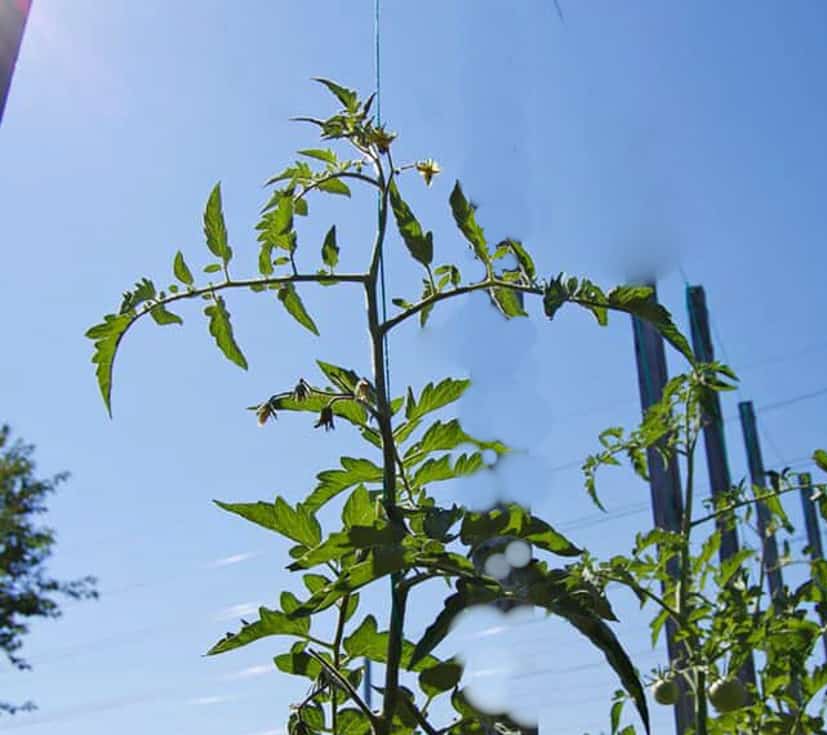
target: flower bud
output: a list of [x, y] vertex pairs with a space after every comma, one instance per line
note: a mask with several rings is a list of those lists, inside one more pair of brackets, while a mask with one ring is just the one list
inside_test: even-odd
[[323, 427], [327, 431], [335, 429], [333, 415], [334, 417], [333, 410], [331, 405], [327, 405], [322, 409], [317, 423], [315, 424], [315, 428]]
[[256, 410], [256, 415], [259, 427], [263, 427], [271, 417], [275, 419], [276, 415], [275, 412], [272, 408], [269, 401], [260, 405]]
[[304, 401], [308, 398], [310, 394], [310, 390], [309, 386], [303, 378], [301, 378], [295, 387], [293, 393], [293, 397], [296, 401], [300, 402]]

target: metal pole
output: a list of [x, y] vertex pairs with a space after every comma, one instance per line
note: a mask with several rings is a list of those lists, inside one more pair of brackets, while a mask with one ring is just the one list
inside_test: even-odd
[[[823, 548], [818, 520], [812, 497], [811, 477], [809, 473], [799, 473], [798, 477], [804, 517], [808, 540], [808, 546], [811, 559], [820, 560], [824, 559]], [[822, 625], [827, 624], [827, 613], [822, 609], [820, 616]], [[827, 658], [827, 633], [823, 638], [825, 650], [825, 655]]]
[[[771, 517], [769, 510], [764, 502], [755, 503], [759, 531], [762, 543], [762, 555], [771, 598], [775, 602], [783, 593], [783, 583], [779, 560], [776, 538], [770, 527]], [[766, 475], [757, 434], [755, 418], [752, 401], [739, 402], [739, 413], [747, 454], [750, 474], [752, 485], [761, 488], [766, 488]]]
[[12, 78], [22, 39], [26, 21], [30, 10], [31, 0], [0, 0], [0, 123], [2, 120]]
[[[710, 412], [703, 415], [703, 426], [704, 442], [710, 485], [713, 498], [727, 492], [732, 486], [728, 464], [724, 430], [719, 394], [713, 393]], [[690, 319], [691, 335], [694, 355], [699, 362], [708, 363], [714, 361], [714, 350], [711, 337], [705, 293], [702, 286], [693, 286], [686, 289], [687, 306]], [[717, 520], [718, 529], [721, 535], [721, 544], [719, 550], [719, 557], [722, 563], [732, 557], [739, 551], [739, 544], [737, 531], [732, 518], [722, 515]], [[750, 654], [739, 672], [739, 679], [745, 684], [757, 684], [753, 657]]]
[[[641, 406], [644, 415], [648, 408], [660, 400], [668, 378], [663, 338], [648, 322], [632, 317]], [[680, 534], [683, 511], [683, 502], [678, 465], [675, 456], [664, 462], [656, 447], [651, 447], [647, 452], [647, 456], [654, 521], [656, 526]], [[678, 680], [680, 696], [675, 707], [676, 735], [683, 735], [692, 724], [693, 718], [691, 696], [685, 680], [681, 676]], [[675, 662], [683, 658], [682, 647], [675, 641], [676, 629], [674, 622], [670, 619], [666, 622], [667, 646], [670, 661]], [[679, 572], [678, 559], [672, 558], [667, 567], [669, 574], [677, 579]]]

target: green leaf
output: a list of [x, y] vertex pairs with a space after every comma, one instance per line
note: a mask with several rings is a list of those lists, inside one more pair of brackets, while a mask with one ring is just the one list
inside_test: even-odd
[[324, 709], [318, 704], [313, 704], [302, 707], [301, 711], [302, 719], [312, 732], [319, 732], [325, 729], [325, 724]]
[[342, 457], [340, 461], [343, 469], [321, 471], [317, 476], [318, 484], [306, 500], [304, 505], [311, 511], [315, 511], [321, 507], [338, 494], [359, 483], [368, 482], [378, 482], [383, 478], [382, 469], [369, 460], [361, 458]]
[[[271, 397], [271, 405], [276, 410], [303, 412], [318, 414], [330, 401], [330, 397], [325, 395], [320, 389], [313, 387], [322, 394], [316, 393], [301, 401], [296, 400], [291, 394]], [[357, 426], [364, 427], [367, 420], [367, 415], [364, 407], [355, 401], [347, 400], [340, 400], [333, 404], [332, 409], [335, 416], [343, 418]], [[259, 407], [252, 407], [253, 411]]]
[[313, 680], [317, 679], [321, 673], [322, 669], [321, 664], [315, 659], [308, 654], [302, 651], [297, 651], [284, 654], [274, 657], [274, 663], [281, 672], [297, 675], [305, 676]]
[[597, 614], [581, 605], [572, 598], [564, 597], [556, 600], [549, 608], [551, 612], [564, 618], [603, 652], [606, 659], [619, 678], [624, 688], [634, 701], [647, 733], [650, 733], [649, 715], [644, 691], [633, 663], [608, 625]]
[[342, 520], [346, 528], [350, 529], [354, 526], [368, 526], [372, 525], [375, 519], [375, 513], [374, 504], [367, 490], [364, 485], [360, 484], [350, 496], [343, 507], [342, 516]]
[[[365, 561], [348, 565], [338, 579], [316, 593], [292, 615], [308, 616], [327, 609], [345, 596], [387, 575], [392, 574], [410, 566], [415, 558], [413, 552], [404, 550], [399, 546], [387, 546], [373, 548]], [[298, 562], [287, 568], [294, 569], [298, 566]]]
[[111, 395], [113, 368], [116, 352], [123, 335], [134, 319], [132, 315], [128, 314], [120, 315], [109, 314], [104, 316], [104, 321], [88, 329], [84, 336], [94, 341], [94, 351], [92, 359], [92, 363], [96, 365], [96, 375], [99, 388], [108, 413], [111, 417]]
[[450, 378], [446, 378], [435, 386], [433, 383], [428, 383], [423, 390], [418, 400], [414, 400], [413, 394], [409, 390], [405, 411], [407, 421], [414, 421], [429, 413], [452, 403], [459, 399], [470, 385], [470, 380], [466, 379], [455, 380]]
[[426, 696], [431, 697], [452, 689], [457, 686], [461, 678], [463, 670], [462, 666], [458, 663], [454, 661], [445, 661], [422, 671], [419, 676], [419, 684]]
[[458, 180], [450, 196], [450, 203], [454, 219], [458, 227], [469, 242], [476, 257], [488, 266], [491, 260], [482, 228], [477, 224], [474, 213], [475, 209], [467, 200], [464, 195]]
[[553, 319], [559, 309], [568, 299], [568, 293], [563, 285], [559, 279], [553, 279], [545, 286], [543, 298], [544, 311], [549, 320]]
[[527, 312], [524, 310], [521, 295], [519, 292], [503, 287], [499, 287], [490, 289], [490, 296], [498, 309], [506, 318], [510, 318], [522, 316], [528, 316]]
[[[364, 657], [376, 662], [383, 663], [387, 661], [388, 631], [379, 632], [376, 620], [373, 615], [368, 615], [356, 629], [349, 636], [344, 639], [343, 645], [346, 653], [352, 658], [359, 658]], [[405, 639], [402, 648], [401, 665], [404, 670], [422, 671], [429, 667], [439, 666], [439, 661], [431, 656], [412, 664], [413, 644]]]
[[319, 335], [318, 329], [313, 320], [307, 312], [293, 284], [287, 283], [278, 289], [278, 297], [290, 315], [294, 317], [296, 321], [317, 336]]
[[301, 503], [294, 509], [282, 497], [277, 497], [274, 503], [259, 502], [249, 503], [227, 503], [215, 500], [215, 504], [222, 509], [236, 514], [256, 524], [280, 534], [298, 543], [311, 547], [318, 545], [321, 541], [321, 528], [314, 514]]
[[320, 180], [316, 187], [320, 190], [327, 193], [351, 197], [351, 192], [349, 188], [340, 178], [333, 177], [329, 177]]
[[412, 257], [425, 266], [429, 266], [433, 259], [433, 248], [432, 233], [423, 234], [421, 226], [407, 203], [403, 200], [396, 184], [392, 181], [389, 189], [391, 205], [399, 232]]
[[464, 509], [453, 504], [450, 509], [446, 509], [434, 507], [425, 509], [425, 516], [423, 520], [423, 531], [430, 538], [446, 543], [450, 540], [449, 531], [454, 524], [463, 517]]
[[[330, 561], [337, 560], [347, 554], [352, 553], [355, 549], [347, 533], [341, 532], [336, 532], [329, 535], [326, 539], [316, 546], [300, 554], [295, 562], [291, 563], [287, 568], [291, 571], [296, 571], [311, 568], [320, 564], [324, 564]], [[312, 600], [320, 593], [314, 593]], [[299, 547], [298, 551], [302, 551], [303, 547]]]
[[222, 200], [220, 183], [217, 183], [211, 192], [204, 213], [204, 232], [209, 250], [226, 265], [232, 259], [232, 251], [228, 243], [228, 237], [222, 207]]
[[486, 467], [481, 454], [476, 452], [471, 454], [461, 454], [451, 466], [451, 455], [447, 454], [437, 459], [429, 459], [419, 467], [412, 480], [413, 486], [420, 487], [429, 483], [453, 479], [474, 474]]
[[224, 638], [217, 643], [208, 651], [206, 655], [215, 655], [239, 648], [264, 637], [276, 635], [306, 636], [310, 628], [310, 620], [306, 618], [292, 619], [282, 612], [260, 607], [259, 612], [259, 621], [246, 625], [236, 634]]
[[259, 242], [266, 243], [273, 247], [278, 247], [282, 249], [291, 250], [289, 236], [293, 228], [294, 202], [290, 194], [280, 191], [276, 200], [277, 206], [264, 214], [256, 227], [260, 234], [257, 238]]
[[348, 112], [355, 113], [358, 108], [358, 97], [356, 92], [340, 85], [330, 80], [323, 78], [314, 78], [314, 80], [322, 84], [335, 96]]
[[215, 263], [206, 265], [203, 269], [203, 272], [207, 273], [211, 273], [220, 272], [222, 268], [221, 264]]
[[272, 255], [273, 247], [272, 243], [266, 242], [262, 242], [259, 253], [258, 266], [260, 274], [264, 276], [269, 276], [274, 272], [274, 267]]
[[167, 310], [163, 304], [158, 304], [150, 309], [150, 314], [156, 323], [160, 325], [183, 324], [181, 317]]
[[303, 575], [303, 582], [311, 594], [315, 594], [319, 589], [330, 583], [330, 580], [319, 574], [310, 573]]
[[812, 458], [816, 465], [823, 471], [827, 472], [827, 451], [822, 449], [818, 449], [813, 452]]
[[188, 286], [192, 286], [194, 280], [192, 274], [185, 261], [182, 253], [179, 249], [175, 255], [173, 267], [174, 275], [179, 281]]
[[368, 735], [371, 731], [371, 724], [366, 715], [360, 710], [353, 708], [340, 709], [337, 715], [337, 735]]
[[513, 536], [524, 540], [533, 545], [560, 556], [569, 557], [579, 556], [583, 551], [543, 520], [532, 515], [516, 503], [511, 503], [502, 508], [495, 508], [486, 512], [466, 512], [461, 528], [461, 539], [464, 544], [474, 546], [497, 536]]
[[338, 263], [340, 251], [336, 239], [336, 227], [334, 224], [330, 229], [325, 237], [322, 247], [322, 258], [324, 263], [332, 270]]
[[415, 666], [433, 651], [444, 639], [448, 634], [455, 619], [463, 610], [473, 605], [490, 603], [497, 599], [500, 594], [499, 585], [490, 585], [483, 582], [471, 582], [460, 578], [457, 582], [457, 592], [444, 600], [443, 609], [434, 621], [426, 630], [422, 637], [416, 645], [411, 657], [410, 665]]
[[356, 385], [360, 379], [358, 374], [352, 370], [319, 360], [317, 360], [317, 364], [324, 374], [330, 380], [333, 385], [345, 393], [353, 393]]
[[322, 161], [326, 163], [333, 164], [337, 163], [338, 159], [335, 153], [330, 149], [304, 149], [298, 151], [298, 154], [311, 158]]
[[280, 597], [280, 604], [283, 612], [289, 615], [292, 612], [300, 606], [300, 600], [291, 592], [286, 590], [281, 592]]
[[523, 246], [521, 242], [511, 239], [504, 241], [514, 254], [519, 266], [521, 270], [529, 281], [533, 282], [536, 276], [536, 270], [533, 260], [527, 251]]
[[135, 313], [138, 306], [156, 297], [156, 289], [153, 282], [150, 279], [144, 278], [137, 282], [132, 290], [124, 291], [121, 305], [119, 310], [119, 314]]
[[229, 360], [244, 369], [248, 367], [246, 359], [235, 341], [229, 314], [222, 296], [215, 295], [213, 304], [205, 307], [204, 312], [209, 318], [209, 330], [219, 348]]
[[687, 341], [674, 324], [670, 312], [654, 300], [652, 289], [647, 287], [631, 286], [619, 286], [610, 291], [607, 297], [610, 308], [627, 312], [647, 321], [671, 344], [693, 364], [694, 357]]
[[431, 452], [451, 450], [465, 444], [471, 444], [481, 450], [492, 450], [498, 455], [502, 455], [508, 452], [508, 447], [499, 441], [482, 441], [468, 435], [462, 428], [457, 418], [447, 422], [437, 421], [427, 429], [420, 440], [413, 445], [405, 452], [404, 459], [406, 466], [415, 464], [423, 459]]

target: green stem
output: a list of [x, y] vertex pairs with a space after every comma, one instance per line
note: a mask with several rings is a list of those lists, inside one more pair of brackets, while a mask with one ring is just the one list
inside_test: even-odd
[[[341, 660], [341, 645], [344, 632], [346, 612], [350, 596], [348, 593], [342, 598], [340, 606], [336, 631], [333, 644], [333, 666], [339, 671]], [[331, 691], [331, 710], [332, 732], [336, 735], [337, 731], [338, 699], [336, 687], [333, 687]]]
[[696, 735], [707, 735], [707, 724], [708, 714], [706, 690], [706, 672], [702, 669], [697, 669], [697, 679], [695, 695], [696, 711]]
[[256, 287], [265, 287], [307, 282], [312, 283], [367, 283], [369, 274], [358, 274], [295, 274], [288, 276], [270, 277], [236, 280], [230, 280], [217, 284], [210, 284], [204, 287], [188, 289], [174, 294], [167, 295], [162, 299], [153, 300], [142, 310], [136, 313], [132, 321], [148, 313], [153, 308], [159, 305], [166, 305], [175, 301], [203, 296], [226, 289]]
[[[397, 452], [394, 440], [387, 377], [385, 370], [385, 335], [381, 329], [377, 296], [378, 278], [387, 224], [389, 185], [383, 186], [379, 204], [378, 227], [371, 260], [368, 279], [365, 284], [369, 331], [371, 340], [374, 378], [376, 387], [378, 429], [382, 439], [383, 465], [383, 500], [391, 524], [402, 523], [396, 508], [396, 464]], [[385, 681], [381, 722], [384, 733], [390, 732], [398, 700], [399, 677], [403, 640], [404, 612], [406, 593], [401, 585], [402, 574], [396, 573], [391, 576], [391, 610], [385, 673]], [[377, 165], [378, 175], [384, 185], [384, 181], [381, 165]]]
[[774, 492], [757, 495], [753, 498], [730, 504], [712, 513], [692, 521], [690, 525], [693, 527], [709, 521], [733, 511], [741, 507], [757, 503], [767, 499], [779, 496], [793, 491], [802, 489], [802, 486], [797, 485], [782, 489]]
[[382, 186], [380, 182], [368, 176], [354, 172], [339, 172], [325, 177], [305, 188], [295, 197], [297, 200], [302, 198], [307, 194], [320, 186], [324, 182], [334, 179], [347, 178], [356, 179], [376, 187], [381, 190]]

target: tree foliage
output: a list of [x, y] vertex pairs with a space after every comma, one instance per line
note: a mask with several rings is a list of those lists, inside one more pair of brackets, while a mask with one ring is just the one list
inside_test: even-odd
[[[13, 667], [21, 670], [31, 668], [20, 652], [32, 618], [58, 618], [61, 612], [57, 598], [81, 599], [97, 597], [94, 578], [88, 577], [68, 582], [56, 580], [47, 574], [45, 564], [53, 552], [55, 540], [53, 530], [39, 524], [39, 519], [47, 510], [46, 499], [68, 476], [62, 473], [48, 479], [37, 478], [33, 456], [34, 448], [18, 440], [12, 441], [10, 428], [4, 425], [0, 430], [0, 647]], [[0, 710], [9, 713], [35, 707], [31, 702], [20, 705], [1, 702]]]

